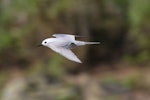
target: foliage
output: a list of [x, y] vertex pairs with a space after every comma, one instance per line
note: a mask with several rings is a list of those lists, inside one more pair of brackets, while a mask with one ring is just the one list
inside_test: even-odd
[[[149, 42], [150, 44], [149, 33], [150, 32], [149, 27], [150, 6], [149, 0], [131, 0], [133, 1], [125, 0], [75, 0], [32, 0], [1, 0], [0, 7], [0, 51], [2, 62], [1, 60], [0, 65], [5, 65], [8, 61], [2, 57], [4, 56], [11, 57], [12, 62], [19, 62], [15, 64], [23, 63], [18, 59], [24, 59], [23, 62], [27, 63], [28, 66], [30, 66], [34, 63], [36, 65], [44, 60], [48, 65], [54, 66], [59, 66], [60, 60], [56, 59], [49, 64], [49, 59], [51, 58], [50, 51], [46, 50], [42, 48], [38, 49], [33, 49], [33, 47], [41, 42], [45, 38], [49, 36], [53, 33], [61, 32], [62, 33], [78, 33], [76, 34], [91, 36], [86, 40], [101, 41], [101, 47], [93, 47], [95, 46], [89, 47], [87, 51], [83, 48], [87, 55], [83, 55], [89, 63], [93, 63], [97, 64], [104, 61], [106, 63], [120, 60], [125, 59], [125, 61], [137, 63], [146, 63], [149, 61], [150, 49]], [[18, 57], [13, 57], [10, 55], [12, 51], [15, 51], [12, 53]], [[16, 66], [22, 66], [21, 64]], [[42, 52], [45, 50], [47, 52]], [[14, 66], [10, 64], [9, 66]]]

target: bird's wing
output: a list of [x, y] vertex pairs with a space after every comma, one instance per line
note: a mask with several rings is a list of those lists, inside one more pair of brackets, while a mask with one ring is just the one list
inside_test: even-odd
[[50, 48], [61, 55], [70, 60], [80, 63], [82, 63], [76, 55], [69, 49], [68, 49], [61, 47], [51, 46]]
[[52, 36], [56, 37], [57, 38], [65, 38], [71, 40], [75, 40], [75, 35], [65, 34], [53, 34]]

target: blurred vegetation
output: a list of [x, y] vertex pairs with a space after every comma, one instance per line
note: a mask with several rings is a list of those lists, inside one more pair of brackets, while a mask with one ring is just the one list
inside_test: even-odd
[[[76, 70], [89, 70], [96, 67], [101, 67], [100, 64], [110, 64], [110, 67], [115, 67], [111, 65], [122, 62], [131, 64], [142, 65], [148, 66], [150, 58], [150, 1], [148, 0], [0, 0], [0, 70], [0, 87], [2, 87], [8, 78], [13, 73], [8, 74], [10, 71], [16, 73], [16, 70], [26, 74], [30, 76], [35, 75], [46, 73], [52, 77], [56, 78], [61, 78], [65, 76], [67, 71], [75, 74]], [[53, 52], [53, 51], [43, 47], [41, 48], [36, 48], [36, 45], [40, 44], [43, 39], [50, 37], [55, 33], [60, 33], [75, 34], [83, 36], [87, 36], [87, 38], [78, 38], [85, 41], [100, 41], [101, 45], [84, 46], [79, 49], [75, 50], [75, 51], [79, 57], [84, 63], [79, 65], [73, 62], [69, 61]], [[137, 81], [135, 77], [125, 80], [123, 84], [130, 88], [134, 87]], [[71, 100], [69, 99], [60, 99], [63, 100]], [[78, 99], [71, 99], [74, 100], [80, 100]]]
[[[1, 61], [1, 65], [8, 62], [7, 59], [3, 59], [3, 55], [12, 57], [13, 58], [8, 60], [15, 60], [16, 62], [20, 59], [22, 59], [32, 62], [31, 58], [38, 59], [38, 57], [42, 51], [42, 50], [38, 52], [34, 47], [36, 44], [40, 43], [42, 39], [47, 37], [54, 33], [67, 33], [85, 35], [90, 36], [89, 38], [90, 40], [101, 41], [102, 43], [101, 47], [91, 47], [86, 51], [92, 52], [90, 51], [95, 51], [96, 55], [91, 57], [91, 53], [87, 53], [87, 60], [91, 61], [94, 58], [95, 63], [106, 61], [112, 61], [112, 59], [123, 58], [128, 61], [139, 63], [148, 62], [149, 58], [149, 48], [150, 50], [149, 43], [149, 13], [150, 9], [148, 0], [141, 1], [141, 0], [136, 1], [136, 0], [131, 1], [125, 0], [107, 0], [105, 1], [101, 0], [97, 1], [85, 0], [78, 0], [74, 2], [73, 0], [42, 0], [44, 1], [38, 0], [25, 0], [27, 1], [19, 0], [12, 1], [10, 0], [1, 0], [1, 6], [0, 10], [1, 14], [0, 19], [0, 45]], [[13, 54], [7, 53], [13, 51]]]

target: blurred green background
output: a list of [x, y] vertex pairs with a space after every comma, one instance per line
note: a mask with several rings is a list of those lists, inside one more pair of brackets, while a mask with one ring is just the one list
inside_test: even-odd
[[[132, 100], [133, 98], [136, 100], [150, 100], [149, 92], [150, 88], [149, 69], [150, 71], [150, 44], [150, 0], [0, 0], [0, 96], [1, 100], [121, 100]], [[84, 41], [100, 41], [101, 45], [92, 45], [80, 47], [73, 50], [83, 63], [79, 64], [68, 60], [45, 47], [36, 48], [36, 46], [44, 39], [52, 36], [55, 33], [59, 33], [74, 34], [84, 36], [84, 38], [76, 38]]]

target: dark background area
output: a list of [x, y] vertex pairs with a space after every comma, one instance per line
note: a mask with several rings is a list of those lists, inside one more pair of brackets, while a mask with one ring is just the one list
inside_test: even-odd
[[[128, 100], [132, 98], [136, 100], [149, 100], [150, 98], [148, 95], [150, 87], [149, 84], [150, 46], [150, 0], [0, 0], [0, 89], [2, 100], [24, 100], [24, 98], [28, 98], [28, 100], [97, 100], [101, 99], [118, 100]], [[79, 64], [68, 60], [45, 47], [36, 48], [36, 46], [41, 43], [43, 39], [50, 37], [56, 33], [77, 34], [75, 35], [86, 36], [81, 38], [77, 38], [78, 40], [89, 41], [100, 41], [101, 45], [89, 45], [77, 48], [73, 50], [83, 63]], [[66, 92], [59, 92], [63, 89]], [[54, 92], [53, 90], [59, 90]]]

